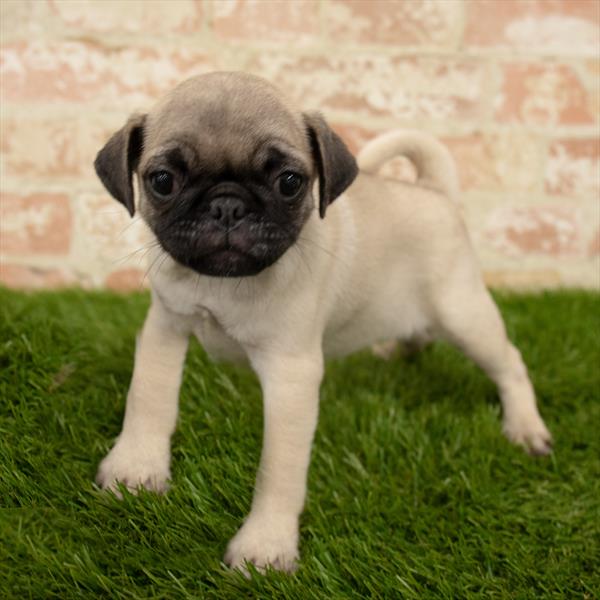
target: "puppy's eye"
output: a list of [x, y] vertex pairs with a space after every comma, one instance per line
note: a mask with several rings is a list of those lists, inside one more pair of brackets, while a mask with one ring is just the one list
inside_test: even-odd
[[162, 170], [151, 173], [150, 178], [150, 183], [153, 189], [156, 193], [160, 195], [165, 196], [169, 195], [173, 191], [174, 183], [174, 179], [172, 174], [167, 171]]
[[278, 181], [278, 188], [281, 195], [287, 198], [292, 198], [296, 196], [302, 187], [303, 179], [301, 175], [290, 171], [286, 171], [279, 176]]

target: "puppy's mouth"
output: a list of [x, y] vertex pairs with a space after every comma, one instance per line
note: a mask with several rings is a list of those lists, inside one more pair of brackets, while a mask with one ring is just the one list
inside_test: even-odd
[[217, 231], [201, 222], [191, 225], [189, 224], [156, 234], [161, 246], [179, 263], [201, 274], [217, 277], [242, 277], [256, 275], [279, 259], [295, 241], [293, 236], [277, 228], [254, 224], [245, 224], [227, 231]]
[[228, 243], [223, 246], [215, 249], [198, 258], [202, 258], [204, 260], [213, 264], [215, 269], [221, 271], [223, 266], [225, 272], [236, 268], [236, 266], [245, 261], [251, 260], [252, 256], [240, 249]]

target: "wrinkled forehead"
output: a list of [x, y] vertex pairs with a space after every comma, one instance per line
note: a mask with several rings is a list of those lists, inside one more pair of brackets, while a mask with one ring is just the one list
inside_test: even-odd
[[264, 89], [238, 89], [217, 88], [200, 90], [195, 89], [169, 97], [147, 116], [143, 163], [150, 161], [155, 155], [176, 147], [188, 148], [188, 154], [194, 153], [200, 162], [209, 162], [215, 170], [223, 166], [247, 165], [265, 160], [265, 154], [279, 152], [293, 155], [299, 160], [307, 161], [310, 154], [309, 143], [302, 115], [290, 109], [278, 98]]

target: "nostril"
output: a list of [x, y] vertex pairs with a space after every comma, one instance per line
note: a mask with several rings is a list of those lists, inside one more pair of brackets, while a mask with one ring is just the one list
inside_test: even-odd
[[237, 221], [241, 219], [245, 216], [245, 209], [244, 205], [240, 203], [234, 206], [233, 207], [232, 214], [233, 218]]
[[222, 219], [223, 215], [223, 212], [221, 206], [217, 203], [212, 203], [212, 204], [210, 208], [210, 214], [212, 218], [218, 221]]

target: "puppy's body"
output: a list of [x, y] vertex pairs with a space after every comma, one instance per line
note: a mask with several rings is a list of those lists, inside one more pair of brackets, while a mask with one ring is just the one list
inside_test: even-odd
[[[446, 196], [456, 196], [456, 174], [447, 151], [433, 139], [414, 132], [388, 134], [370, 143], [358, 157], [364, 172], [357, 176], [354, 162], [340, 140], [317, 117], [298, 117], [286, 103], [278, 103], [270, 86], [256, 79], [228, 74], [193, 80], [167, 99], [144, 121], [135, 121], [116, 134], [99, 155], [96, 167], [107, 188], [133, 212], [130, 172], [137, 169], [141, 193], [138, 207], [160, 242], [150, 259], [153, 302], [137, 346], [135, 367], [121, 436], [100, 467], [97, 480], [105, 487], [116, 489], [117, 482], [163, 491], [170, 476], [169, 440], [176, 423], [178, 390], [189, 334], [195, 334], [209, 354], [219, 359], [250, 362], [263, 387], [265, 420], [264, 442], [251, 513], [228, 547], [226, 562], [237, 567], [249, 561], [260, 567], [293, 568], [298, 555], [298, 518], [303, 506], [312, 437], [316, 426], [324, 356], [340, 356], [382, 340], [444, 337], [466, 352], [498, 385], [504, 411], [504, 429], [509, 438], [536, 453], [547, 453], [550, 437], [536, 409], [535, 397], [519, 353], [507, 339], [499, 313], [486, 290], [456, 205]], [[419, 186], [385, 180], [373, 174], [384, 161], [400, 152], [411, 157], [420, 173]], [[147, 181], [161, 187], [174, 152], [183, 165], [174, 184], [178, 193], [154, 194]], [[288, 202], [268, 186], [286, 191], [291, 167], [302, 174], [302, 188]], [[287, 166], [284, 175], [267, 176], [277, 159]], [[319, 210], [314, 209], [313, 196], [318, 184]]]
[[[161, 267], [150, 270], [152, 286], [167, 308], [176, 314], [189, 316], [194, 331], [209, 354], [218, 359], [237, 361], [244, 357], [243, 345], [283, 345], [287, 337], [295, 347], [299, 342], [297, 335], [318, 337], [326, 357], [346, 355], [380, 340], [391, 338], [408, 339], [436, 326], [434, 297], [442, 295], [459, 269], [475, 283], [480, 283], [476, 265], [456, 207], [439, 193], [361, 173], [349, 192], [329, 208], [326, 220], [320, 220], [316, 211], [306, 225], [298, 244], [274, 265], [252, 278], [211, 279], [182, 268], [169, 258], [151, 257]], [[456, 257], [458, 252], [468, 261]]]

